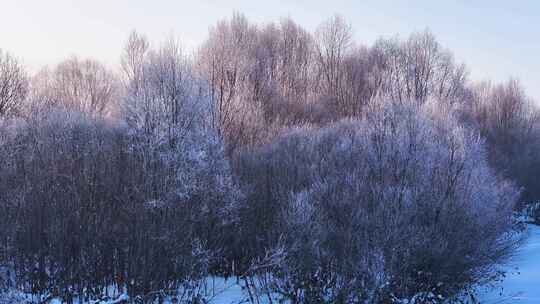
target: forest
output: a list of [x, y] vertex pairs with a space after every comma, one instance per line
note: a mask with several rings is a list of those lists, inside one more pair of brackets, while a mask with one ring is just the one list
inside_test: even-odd
[[380, 38], [370, 46], [354, 40], [350, 24], [340, 16], [331, 17], [310, 32], [288, 17], [269, 23], [253, 23], [239, 12], [211, 27], [205, 40], [194, 52], [188, 52], [175, 37], [153, 45], [145, 34], [135, 31], [127, 38], [116, 68], [89, 58], [73, 57], [31, 73], [17, 55], [0, 50], [0, 303], [232, 303], [215, 301], [214, 282], [219, 279], [241, 285], [242, 303], [353, 303], [370, 304], [475, 303], [475, 287], [497, 281], [506, 274], [499, 268], [523, 243], [524, 216], [532, 223], [540, 220], [540, 109], [516, 78], [500, 83], [470, 80], [468, 68], [428, 30], [403, 37]]

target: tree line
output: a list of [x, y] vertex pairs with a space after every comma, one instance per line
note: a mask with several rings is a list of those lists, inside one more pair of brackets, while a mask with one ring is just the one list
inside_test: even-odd
[[429, 31], [415, 33], [406, 39], [380, 38], [371, 46], [355, 43], [350, 25], [340, 17], [332, 17], [311, 33], [289, 18], [266, 24], [255, 24], [239, 13], [217, 23], [194, 54], [188, 54], [174, 38], [154, 47], [144, 35], [134, 32], [128, 37], [117, 70], [90, 59], [71, 58], [30, 76], [19, 59], [5, 52], [0, 53], [0, 289], [15, 289], [40, 296], [43, 301], [58, 296], [69, 304], [76, 299], [90, 301], [105, 296], [112, 289], [144, 301], [163, 300], [162, 293], [193, 303], [210, 300], [208, 277], [234, 277], [243, 287], [250, 303], [287, 301], [294, 303], [450, 303], [470, 294], [477, 284], [490, 282], [503, 275], [496, 266], [507, 259], [519, 244], [519, 225], [512, 213], [540, 197], [537, 177], [540, 167], [540, 112], [516, 79], [499, 84], [469, 81], [466, 66], [457, 62]]

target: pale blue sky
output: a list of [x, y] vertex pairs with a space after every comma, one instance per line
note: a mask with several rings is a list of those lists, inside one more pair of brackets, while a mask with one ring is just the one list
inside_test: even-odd
[[403, 37], [411, 32], [430, 28], [443, 45], [453, 50], [457, 59], [467, 64], [473, 79], [483, 79], [504, 80], [511, 76], [520, 78], [530, 95], [540, 101], [540, 1], [529, 0], [517, 1], [467, 1], [463, 0], [449, 1], [421, 0], [402, 1], [372, 0], [356, 1], [336, 0], [326, 1], [314, 0], [276, 1], [232, 0], [228, 1], [208, 0], [191, 1], [177, 0], [1, 0], [0, 11], [0, 48], [8, 50], [18, 56], [33, 70], [43, 65], [53, 63], [72, 55], [89, 56], [115, 66], [118, 62], [123, 43], [132, 29], [145, 33], [154, 41], [159, 41], [173, 33], [178, 36], [189, 46], [195, 46], [205, 38], [209, 26], [237, 11], [244, 13], [251, 21], [264, 22], [276, 20], [287, 15], [309, 29], [314, 29], [316, 25], [335, 14], [340, 14], [353, 25], [356, 41], [371, 43], [378, 37], [398, 34]]

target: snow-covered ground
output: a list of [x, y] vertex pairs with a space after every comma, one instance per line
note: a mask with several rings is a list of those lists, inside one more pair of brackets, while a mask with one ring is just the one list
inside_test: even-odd
[[[207, 283], [208, 283], [207, 300], [209, 304], [246, 304], [247, 294], [245, 294], [240, 283], [233, 279], [226, 280], [222, 278], [209, 277]], [[11, 291], [11, 292], [0, 294], [0, 304], [17, 304], [38, 303], [38, 297], [27, 294], [17, 291]], [[117, 293], [112, 291], [108, 293], [113, 297], [109, 300], [100, 300], [84, 302], [88, 304], [115, 304], [124, 303], [130, 299], [125, 293]], [[49, 299], [48, 304], [62, 304], [63, 302], [59, 298]], [[170, 298], [164, 300], [164, 304], [171, 304], [172, 302]], [[79, 299], [74, 299], [73, 304], [80, 304]], [[265, 299], [262, 299], [261, 304], [266, 304]]]
[[507, 266], [508, 273], [503, 282], [493, 289], [487, 291], [482, 288], [480, 298], [482, 304], [540, 304], [540, 227], [535, 225], [528, 225], [527, 229], [529, 234], [526, 242]]

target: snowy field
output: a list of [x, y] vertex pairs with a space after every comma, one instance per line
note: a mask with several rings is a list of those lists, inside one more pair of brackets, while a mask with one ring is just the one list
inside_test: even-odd
[[540, 227], [535, 225], [528, 225], [528, 231], [529, 235], [525, 244], [521, 247], [516, 255], [507, 266], [509, 273], [502, 283], [494, 289], [481, 292], [483, 293], [480, 297], [482, 304], [540, 304]]

